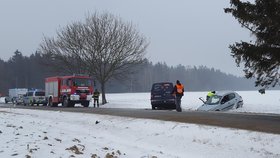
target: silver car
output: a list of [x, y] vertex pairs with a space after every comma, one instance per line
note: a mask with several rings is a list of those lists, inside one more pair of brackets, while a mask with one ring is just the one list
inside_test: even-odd
[[203, 105], [198, 108], [197, 110], [202, 111], [225, 111], [227, 110], [239, 108], [243, 106], [243, 100], [241, 96], [235, 92], [231, 91], [221, 91], [217, 92], [206, 101], [205, 102], [202, 98], [198, 98], [203, 101]]

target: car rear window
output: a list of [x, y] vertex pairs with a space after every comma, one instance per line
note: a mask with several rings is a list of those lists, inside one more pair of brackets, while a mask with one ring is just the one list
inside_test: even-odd
[[29, 92], [28, 91], [27, 96], [33, 96], [33, 92]]
[[157, 83], [153, 85], [152, 90], [154, 92], [159, 92], [168, 91], [172, 91], [173, 87], [174, 86], [170, 83]]
[[45, 92], [35, 92], [35, 96], [45, 96]]

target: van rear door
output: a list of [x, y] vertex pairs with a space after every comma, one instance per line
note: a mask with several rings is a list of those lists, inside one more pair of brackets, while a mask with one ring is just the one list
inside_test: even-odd
[[151, 92], [151, 99], [160, 100], [169, 99], [173, 98], [172, 93], [171, 95], [173, 88], [173, 84], [171, 83], [157, 83], [153, 84]]

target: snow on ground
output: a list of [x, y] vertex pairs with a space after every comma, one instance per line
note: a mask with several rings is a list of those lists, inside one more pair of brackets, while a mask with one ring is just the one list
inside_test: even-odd
[[[280, 135], [243, 130], [202, 125], [153, 120], [101, 115], [61, 112], [6, 108], [0, 108], [0, 157], [11, 157], [15, 158], [30, 157], [38, 157], [42, 158], [59, 157], [65, 158], [74, 157], [81, 158], [102, 157], [147, 158], [173, 158], [178, 157], [219, 158], [230, 157], [234, 158], [238, 157], [255, 158], [261, 157], [270, 158], [276, 158], [280, 157]], [[244, 100], [244, 107], [238, 111], [232, 110], [231, 112], [273, 113], [279, 114], [280, 98], [279, 91], [267, 91], [265, 95], [261, 95], [256, 92], [245, 92], [239, 92]], [[150, 95], [147, 93], [124, 93], [120, 94], [108, 94], [107, 97], [109, 103], [101, 107], [110, 108], [151, 108], [149, 100]], [[183, 99], [183, 110], [194, 110], [202, 103], [197, 99], [206, 95], [206, 92], [187, 92]]]
[[[280, 114], [280, 91], [276, 91], [270, 90], [272, 91], [266, 91], [266, 94], [261, 94], [257, 91], [237, 91], [237, 93], [241, 95], [243, 99], [244, 103], [243, 108], [232, 110], [230, 112], [236, 112], [259, 113], [269, 113]], [[109, 103], [102, 107], [109, 108], [138, 108], [151, 109], [150, 98], [150, 93], [119, 93], [114, 94], [107, 94], [107, 100]], [[182, 99], [182, 110], [195, 110], [203, 104], [199, 99], [199, 97], [207, 98], [206, 97], [207, 92], [185, 92], [185, 93]]]

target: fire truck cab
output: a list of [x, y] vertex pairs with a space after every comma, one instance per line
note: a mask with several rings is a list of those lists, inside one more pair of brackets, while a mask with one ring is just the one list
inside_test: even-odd
[[58, 106], [59, 102], [60, 104], [61, 102], [63, 107], [74, 107], [76, 103], [79, 103], [85, 107], [88, 107], [93, 93], [93, 80], [88, 76], [78, 75], [75, 75], [71, 76], [63, 76], [49, 77], [45, 79], [45, 94], [48, 102], [48, 106], [54, 106], [52, 107]]

